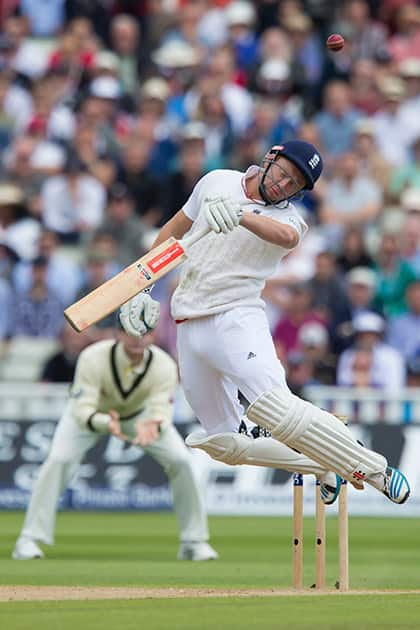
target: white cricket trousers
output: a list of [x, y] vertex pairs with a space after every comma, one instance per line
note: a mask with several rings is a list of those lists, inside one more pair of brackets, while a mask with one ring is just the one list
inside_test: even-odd
[[284, 369], [276, 354], [267, 319], [264, 310], [258, 307], [237, 307], [228, 311], [211, 316], [188, 320], [178, 324], [177, 333], [178, 354], [181, 382], [187, 399], [203, 427], [209, 435], [231, 431], [237, 432], [244, 412], [238, 398], [238, 389], [251, 404], [260, 395], [276, 387], [287, 387]]
[[[54, 535], [57, 503], [62, 493], [76, 473], [86, 452], [94, 446], [105, 435], [92, 432], [79, 426], [67, 408], [57, 426], [48, 457], [40, 468], [37, 478], [34, 484], [21, 535], [48, 544], [54, 544]], [[169, 479], [173, 493], [174, 509], [177, 517], [181, 541], [208, 541], [207, 518], [200, 490], [192, 466], [192, 457], [179, 434], [173, 425], [169, 425], [162, 433], [159, 439], [152, 444], [144, 447], [144, 451], [162, 465]], [[122, 422], [123, 432], [134, 438], [135, 419]]]

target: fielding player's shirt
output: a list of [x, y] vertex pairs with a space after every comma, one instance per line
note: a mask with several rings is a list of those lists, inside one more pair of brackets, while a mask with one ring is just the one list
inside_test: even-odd
[[88, 346], [79, 356], [69, 402], [71, 412], [79, 424], [84, 427], [89, 427], [89, 421], [108, 419], [108, 412], [112, 409], [118, 412], [122, 420], [136, 417], [146, 420], [161, 420], [163, 427], [171, 422], [173, 413], [173, 399], [178, 380], [176, 363], [168, 354], [156, 346], [152, 345], [146, 348], [142, 362], [133, 367], [124, 351], [123, 345], [112, 340], [104, 340]]
[[[174, 319], [195, 318], [222, 312], [237, 306], [252, 306], [265, 307], [261, 295], [266, 279], [274, 274], [280, 261], [290, 250], [268, 242], [262, 239], [243, 227], [239, 226], [225, 235], [212, 232], [189, 249], [187, 261], [183, 265], [178, 286], [173, 295], [171, 303], [171, 312]], [[213, 198], [219, 196], [227, 196], [235, 202], [250, 202], [244, 191], [244, 180], [254, 175], [259, 167], [251, 166], [246, 173], [230, 170], [216, 170], [206, 175], [198, 182], [182, 211], [194, 222], [189, 234], [204, 226], [207, 222], [200, 212], [206, 198]], [[307, 225], [292, 204], [284, 202], [277, 205], [265, 206], [263, 202], [256, 201], [244, 207], [244, 212], [254, 212], [293, 227], [301, 239], [307, 230]]]

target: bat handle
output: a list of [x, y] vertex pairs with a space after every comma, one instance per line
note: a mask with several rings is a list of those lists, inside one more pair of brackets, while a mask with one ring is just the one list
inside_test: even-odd
[[[182, 246], [187, 248], [193, 245], [200, 240], [210, 232], [212, 231], [209, 225], [204, 226], [204, 227], [197, 229], [194, 233], [189, 236], [185, 237], [180, 241]], [[238, 205], [245, 206], [255, 204], [255, 201], [250, 200], [248, 201], [241, 200]]]

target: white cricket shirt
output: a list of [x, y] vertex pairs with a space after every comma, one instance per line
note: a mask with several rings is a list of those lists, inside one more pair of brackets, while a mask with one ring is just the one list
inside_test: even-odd
[[[265, 307], [261, 295], [266, 279], [274, 274], [280, 260], [291, 251], [266, 241], [240, 226], [227, 234], [210, 233], [189, 249], [187, 261], [182, 266], [179, 284], [173, 295], [171, 303], [171, 312], [174, 319], [190, 319], [222, 312], [238, 306], [252, 306]], [[245, 179], [254, 175], [259, 167], [254, 165], [244, 173], [231, 170], [215, 170], [201, 178], [183, 208], [184, 213], [194, 222], [189, 233], [205, 225], [206, 221], [201, 211], [205, 199], [220, 196], [228, 196], [235, 202], [249, 202], [243, 186]], [[297, 231], [300, 240], [308, 229], [306, 224], [293, 205], [282, 203], [277, 205], [265, 206], [263, 202], [256, 201], [244, 207], [244, 212], [254, 212], [291, 226]]]

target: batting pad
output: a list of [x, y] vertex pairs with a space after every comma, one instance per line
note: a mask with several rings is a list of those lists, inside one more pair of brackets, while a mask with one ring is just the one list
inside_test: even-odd
[[308, 457], [316, 461], [328, 470], [332, 470], [349, 481], [361, 481], [373, 474], [384, 472], [387, 465], [386, 459], [381, 455], [360, 445], [355, 439], [348, 428], [333, 415], [298, 397], [283, 388], [277, 388], [263, 394], [247, 408], [247, 418], [269, 430], [274, 438], [303, 453]]
[[212, 458], [230, 465], [243, 464], [266, 467], [279, 468], [294, 473], [322, 475], [326, 473], [325, 469], [316, 462], [273, 439], [265, 437], [254, 438], [238, 433], [220, 433], [209, 436], [203, 431], [197, 431], [186, 437], [186, 445], [195, 448], [200, 448], [209, 454]]

